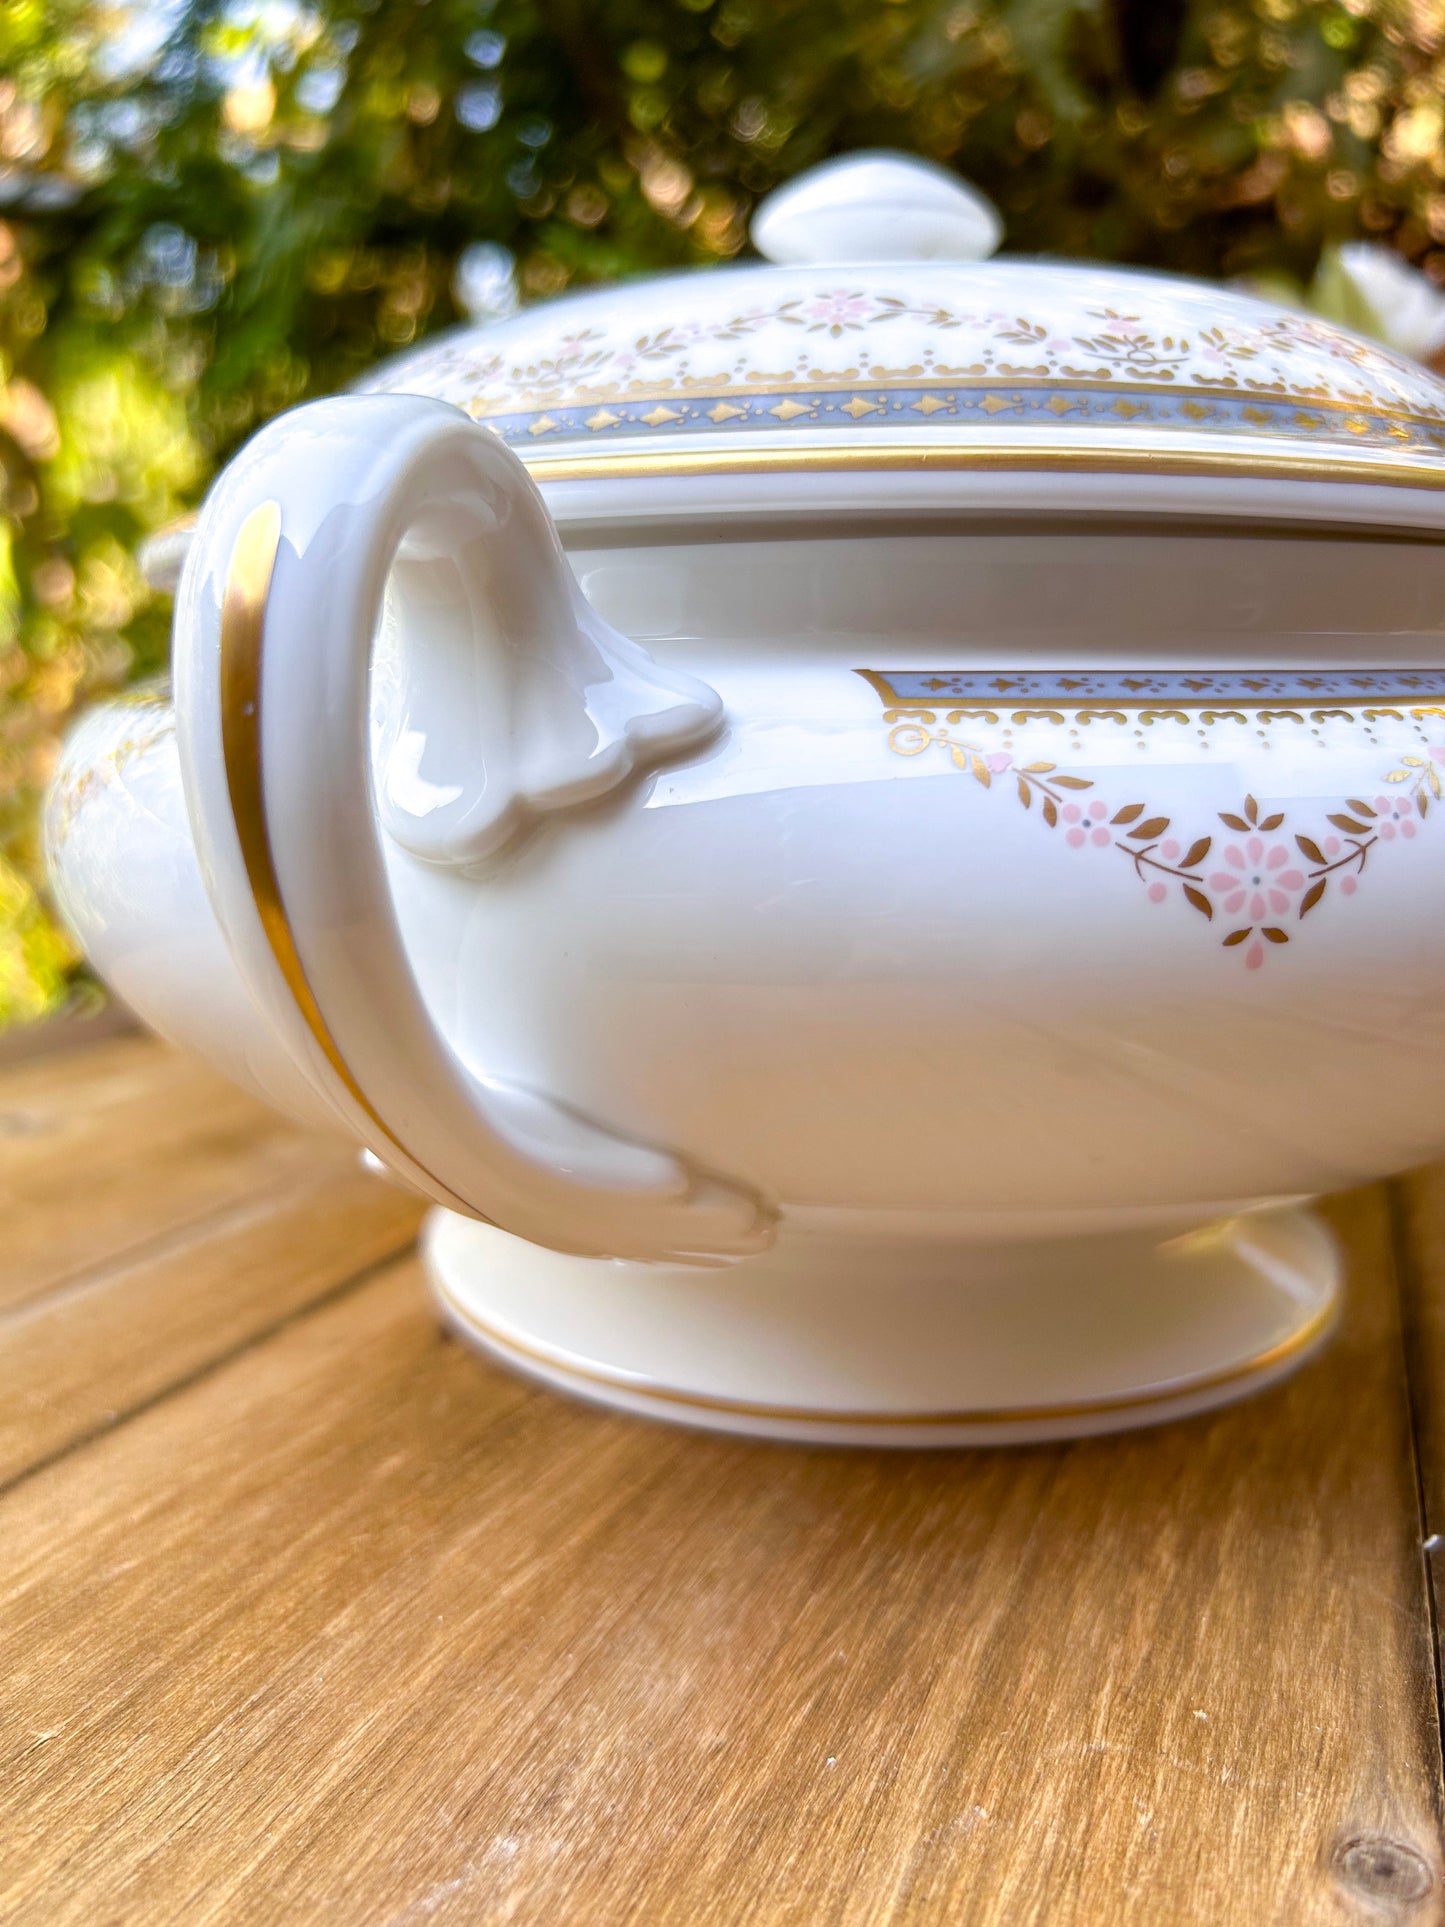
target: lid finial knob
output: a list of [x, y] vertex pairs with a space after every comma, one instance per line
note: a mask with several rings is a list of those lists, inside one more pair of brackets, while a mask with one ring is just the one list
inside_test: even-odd
[[899, 152], [880, 150], [844, 156], [806, 171], [765, 197], [750, 223], [753, 242], [764, 257], [783, 266], [871, 261], [981, 260], [995, 252], [1003, 227], [994, 206], [979, 192], [940, 166]]

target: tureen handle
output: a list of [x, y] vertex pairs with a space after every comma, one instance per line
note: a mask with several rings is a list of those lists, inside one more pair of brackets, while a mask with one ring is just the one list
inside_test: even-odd
[[[265, 428], [229, 467], [206, 502], [181, 584], [176, 626], [177, 705], [189, 807], [214, 904], [250, 988], [354, 1133], [396, 1173], [439, 1202], [556, 1248], [625, 1258], [722, 1260], [761, 1248], [772, 1234], [770, 1209], [748, 1189], [670, 1153], [628, 1141], [539, 1094], [474, 1076], [434, 1024], [412, 973], [388, 887], [381, 818], [430, 861], [468, 861], [494, 853], [530, 816], [602, 794], [640, 762], [705, 739], [720, 722], [720, 702], [703, 683], [664, 668], [601, 621], [580, 595], [535, 485], [503, 443], [445, 402], [390, 394], [316, 402]], [[433, 657], [462, 717], [482, 730], [470, 785], [444, 787], [434, 811], [420, 795], [373, 801], [369, 703], [373, 640], [399, 604], [407, 613], [407, 645]]]

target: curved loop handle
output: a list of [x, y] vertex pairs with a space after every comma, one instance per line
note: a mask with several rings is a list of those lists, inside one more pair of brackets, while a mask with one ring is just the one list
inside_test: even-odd
[[[387, 883], [382, 827], [430, 863], [474, 862], [496, 852], [528, 819], [602, 794], [643, 763], [706, 741], [722, 718], [716, 694], [610, 630], [582, 598], [534, 484], [505, 445], [448, 404], [411, 396], [377, 396], [313, 403], [268, 426], [229, 467], [204, 507], [177, 604], [176, 692], [188, 801], [214, 904], [252, 991], [349, 1126], [390, 1169], [439, 1202], [561, 1250], [646, 1260], [722, 1261], [761, 1249], [771, 1237], [772, 1212], [753, 1192], [675, 1155], [626, 1140], [538, 1094], [480, 1080], [460, 1061], [431, 1019], [409, 965]], [[426, 583], [428, 647], [442, 651], [440, 680], [481, 733], [464, 782], [414, 798], [400, 781], [373, 795], [369, 708], [373, 642], [388, 613], [387, 584], [409, 572]]]

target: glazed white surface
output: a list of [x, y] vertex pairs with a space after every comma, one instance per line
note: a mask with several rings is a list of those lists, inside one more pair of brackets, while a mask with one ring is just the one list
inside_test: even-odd
[[211, 906], [188, 822], [172, 705], [161, 692], [143, 692], [94, 706], [70, 732], [47, 797], [44, 826], [47, 862], [57, 907], [100, 976], [147, 1025], [176, 1044], [197, 1050], [231, 1079], [284, 1112], [331, 1131], [342, 1128], [332, 1107], [296, 1064], [247, 992]]
[[[515, 453], [436, 396], [381, 392], [312, 405], [265, 428], [212, 490], [188, 556], [176, 616], [178, 741], [155, 710], [138, 747], [121, 705], [76, 734], [52, 796], [48, 831], [60, 902], [95, 962], [152, 1021], [299, 1111], [336, 1121], [414, 1188], [460, 1213], [433, 1232], [433, 1270], [464, 1329], [551, 1382], [662, 1416], [694, 1394], [778, 1409], [732, 1429], [823, 1437], [849, 1376], [873, 1423], [949, 1406], [937, 1439], [1057, 1436], [1040, 1399], [1088, 1410], [1077, 1431], [1195, 1409], [1283, 1371], [1319, 1333], [1337, 1281], [1327, 1240], [1289, 1201], [1382, 1176], [1445, 1151], [1445, 488], [1445, 388], [1378, 349], [1213, 289], [1108, 270], [853, 261], [722, 274], [593, 295], [508, 325], [483, 345], [465, 338], [378, 372], [377, 390], [424, 386], [487, 412], [542, 473], [552, 444], [690, 447], [690, 472], [554, 469], [545, 501]], [[727, 473], [725, 450], [777, 445], [839, 459]], [[1183, 1247], [1195, 1297], [1157, 1328], [1157, 1289]], [[909, 233], [939, 235], [960, 210], [934, 180]], [[1232, 477], [1205, 469], [1269, 444], [1289, 460]], [[1029, 424], [1044, 410], [1049, 438], [1090, 456], [1071, 470]], [[885, 338], [899, 365], [852, 369]], [[806, 192], [793, 255], [810, 248]]]
[[[678, 1151], [760, 1190], [786, 1212], [907, 1228], [915, 1213], [966, 1236], [1018, 1235], [1213, 1210], [1361, 1181], [1429, 1156], [1445, 1141], [1442, 933], [1445, 853], [1434, 819], [1376, 856], [1356, 895], [1323, 903], [1255, 973], [1183, 902], [1154, 903], [1117, 850], [1072, 849], [1000, 785], [983, 792], [940, 748], [902, 757], [860, 667], [1178, 663], [1438, 661], [1438, 551], [1428, 545], [1045, 533], [591, 551], [572, 560], [603, 614], [721, 693], [728, 725], [714, 743], [601, 802], [543, 823], [489, 865], [438, 865], [384, 840], [403, 942], [432, 1016], [474, 1076], [545, 1094], [627, 1140]], [[1041, 757], [1203, 828], [1249, 793], [1321, 820], [1354, 793], [1382, 794], [1382, 771], [1419, 742], [1413, 724], [1373, 723], [1176, 725], [1031, 723], [1010, 733], [1015, 764]], [[66, 904], [106, 968], [157, 984], [138, 995], [211, 1052], [230, 1051], [237, 1026], [191, 995], [150, 933], [157, 851], [128, 827], [104, 859], [132, 922], [133, 959], [85, 921], [99, 888], [84, 843], [60, 865]], [[417, 687], [415, 714], [393, 703], [395, 649], [428, 661], [424, 634], [390, 629], [373, 707], [383, 795], [404, 734], [406, 781], [447, 791], [477, 775], [466, 732], [419, 727], [431, 694]], [[168, 862], [184, 847], [184, 824], [171, 821]]]
[[545, 1384], [635, 1415], [746, 1436], [877, 1447], [1013, 1444], [1094, 1434], [1181, 1418], [1261, 1389], [1296, 1368], [1329, 1333], [1342, 1271], [1336, 1243], [1311, 1212], [1265, 1212], [1175, 1239], [1133, 1235], [976, 1248], [787, 1231], [769, 1253], [725, 1275], [561, 1257], [442, 1211], [432, 1215], [422, 1250], [442, 1315], [465, 1340]]
[[[261, 430], [208, 497], [181, 583], [176, 622], [176, 695], [189, 815], [212, 901], [248, 990], [291, 1051], [368, 1148], [427, 1196], [571, 1248], [644, 1258], [731, 1259], [767, 1244], [774, 1212], [760, 1196], [653, 1140], [634, 1141], [499, 1066], [476, 1072], [419, 993], [385, 871], [400, 834], [425, 875], [455, 875], [459, 864], [505, 850], [529, 825], [595, 800], [655, 760], [712, 738], [721, 722], [717, 697], [693, 673], [661, 665], [599, 618], [581, 596], [538, 495], [514, 455], [444, 404], [395, 396], [316, 403]], [[233, 561], [258, 511], [280, 529], [273, 569], [247, 592], [265, 601], [254, 652], [254, 686], [237, 715], [257, 719], [256, 821], [243, 824], [222, 717]], [[388, 788], [378, 822], [367, 744], [372, 653], [378, 637], [402, 789]], [[460, 784], [420, 765], [417, 736], [466, 769]], [[277, 904], [269, 917], [257, 884], [256, 841], [264, 833]], [[405, 670], [386, 644], [406, 629]]]

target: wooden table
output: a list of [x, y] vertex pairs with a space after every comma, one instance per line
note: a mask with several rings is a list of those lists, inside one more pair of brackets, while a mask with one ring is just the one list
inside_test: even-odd
[[1057, 1449], [912, 1456], [751, 1446], [653, 1427], [559, 1401], [472, 1357], [437, 1328], [410, 1248], [417, 1208], [333, 1147], [273, 1119], [189, 1059], [122, 1036], [0, 1072], [0, 1558], [0, 1921], [26, 1923], [687, 1923], [1381, 1923], [1443, 1919], [1441, 1720], [1429, 1556], [1445, 1515], [1445, 1174], [1342, 1199], [1330, 1208], [1351, 1257], [1350, 1307], [1339, 1342], [1288, 1386], [1212, 1419]]

